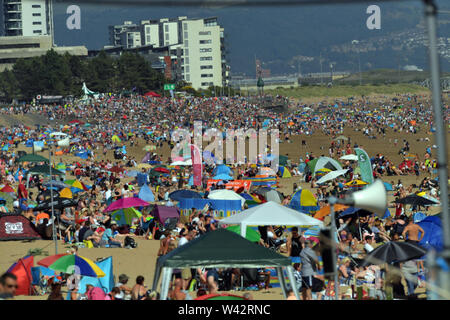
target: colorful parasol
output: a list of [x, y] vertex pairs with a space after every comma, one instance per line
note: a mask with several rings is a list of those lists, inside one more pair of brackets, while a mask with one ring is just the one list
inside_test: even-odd
[[104, 277], [105, 273], [91, 260], [87, 258], [81, 256], [70, 254], [60, 254], [52, 256], [40, 260], [37, 264], [48, 268], [55, 271], [58, 271], [69, 274], [78, 274], [83, 276], [98, 277]]

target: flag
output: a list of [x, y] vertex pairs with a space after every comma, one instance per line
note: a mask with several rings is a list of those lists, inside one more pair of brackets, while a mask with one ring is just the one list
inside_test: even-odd
[[361, 172], [361, 180], [362, 180], [370, 184], [373, 183], [373, 174], [372, 167], [370, 159], [368, 155], [364, 150], [359, 148], [355, 148], [355, 152], [358, 157], [358, 162]]
[[194, 180], [194, 185], [197, 186], [201, 186], [202, 184], [202, 158], [201, 153], [198, 147], [194, 145], [190, 144], [191, 150], [191, 156], [193, 168]]

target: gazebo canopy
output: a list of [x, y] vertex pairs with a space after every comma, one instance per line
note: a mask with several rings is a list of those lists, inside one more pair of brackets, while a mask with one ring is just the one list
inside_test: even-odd
[[323, 226], [323, 222], [317, 219], [311, 217], [298, 211], [281, 205], [272, 201], [270, 201], [263, 204], [253, 207], [235, 215], [226, 218], [219, 221], [219, 224], [241, 224], [241, 235], [245, 238], [246, 230], [246, 226], [282, 225], [305, 226]]

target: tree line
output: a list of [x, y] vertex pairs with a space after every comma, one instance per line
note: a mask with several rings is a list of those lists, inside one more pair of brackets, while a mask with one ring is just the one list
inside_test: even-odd
[[0, 75], [0, 99], [7, 101], [16, 99], [29, 101], [39, 95], [58, 95], [67, 96], [72, 95], [78, 97], [82, 95], [82, 85], [84, 81], [90, 90], [103, 93], [128, 91], [142, 94], [150, 90], [161, 90], [165, 81], [163, 74], [153, 69], [148, 61], [138, 54], [125, 52], [118, 58], [112, 58], [102, 51], [94, 58], [83, 58], [66, 53], [62, 55], [57, 53], [53, 50], [49, 50], [46, 54], [42, 56], [17, 60], [12, 69], [3, 71]]

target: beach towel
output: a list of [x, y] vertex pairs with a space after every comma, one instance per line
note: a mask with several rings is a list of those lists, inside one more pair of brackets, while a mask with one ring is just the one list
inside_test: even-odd
[[100, 288], [98, 287], [94, 287], [87, 291], [86, 295], [88, 298], [88, 300], [105, 300], [106, 293]]

